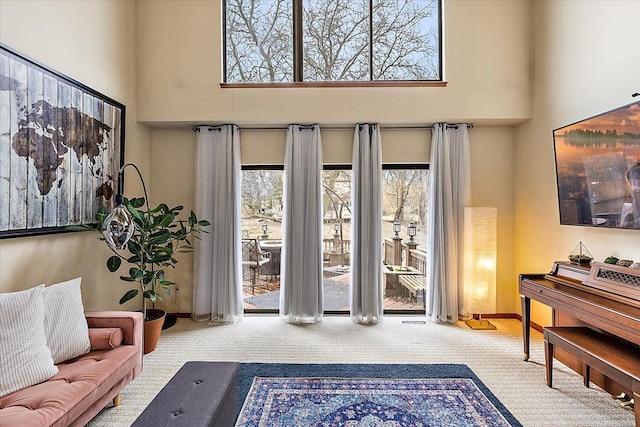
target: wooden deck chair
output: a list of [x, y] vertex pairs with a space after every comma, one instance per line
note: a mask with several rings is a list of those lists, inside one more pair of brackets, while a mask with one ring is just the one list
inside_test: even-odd
[[[250, 271], [251, 277], [252, 294], [255, 294], [255, 288], [257, 277], [261, 268], [270, 261], [271, 253], [267, 252], [263, 252], [258, 243], [257, 239], [242, 239], [242, 258], [243, 270], [246, 266]], [[266, 282], [267, 289], [269, 290], [268, 281]]]

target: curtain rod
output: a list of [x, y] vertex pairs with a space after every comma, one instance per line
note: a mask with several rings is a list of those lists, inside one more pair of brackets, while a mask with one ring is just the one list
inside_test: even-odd
[[[387, 125], [389, 126], [380, 125], [380, 129], [382, 130], [422, 129], [431, 129], [436, 123], [432, 124], [418, 125]], [[257, 125], [255, 126], [237, 126], [241, 130], [287, 130], [289, 127], [271, 127], [264, 125]], [[328, 130], [351, 130], [355, 128], [355, 124], [352, 126], [328, 126], [323, 128], [320, 124], [321, 129]], [[215, 129], [219, 130], [224, 124], [220, 125], [199, 125], [192, 128], [192, 130], [198, 132], [201, 127], [208, 127], [210, 131]], [[462, 123], [458, 124], [447, 124], [448, 128], [457, 128], [462, 125], [466, 125], [469, 128], [473, 128], [474, 124], [467, 124]], [[313, 126], [312, 124], [306, 125], [293, 124], [298, 126], [309, 127]]]

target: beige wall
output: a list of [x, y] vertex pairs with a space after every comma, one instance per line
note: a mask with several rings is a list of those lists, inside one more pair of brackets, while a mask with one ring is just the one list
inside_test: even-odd
[[[515, 312], [517, 287], [515, 276], [514, 231], [513, 124], [530, 117], [530, 1], [486, 1], [446, 0], [445, 5], [445, 74], [448, 84], [446, 88], [373, 88], [221, 89], [222, 70], [221, 51], [221, 1], [149, 1], [137, 3], [138, 119], [156, 127], [152, 134], [152, 185], [156, 193], [162, 188], [164, 198], [188, 208], [192, 207], [194, 135], [188, 125], [204, 123], [235, 123], [241, 125], [268, 125], [283, 126], [289, 123], [321, 123], [324, 159], [328, 163], [350, 163], [353, 131], [329, 129], [329, 126], [350, 126], [358, 122], [378, 122], [382, 125], [431, 123], [437, 121], [465, 121], [477, 124], [471, 131], [472, 148], [473, 202], [474, 206], [497, 206], [499, 218], [498, 312]], [[384, 160], [388, 162], [428, 162], [430, 132], [423, 130], [387, 130], [382, 132]], [[284, 156], [284, 132], [280, 130], [242, 131], [241, 151], [244, 164], [279, 164]], [[191, 261], [184, 260], [175, 273], [183, 278], [178, 299], [181, 312], [191, 308]]]
[[[560, 226], [557, 201], [552, 130], [633, 101], [631, 94], [640, 90], [640, 24], [640, 1], [558, 1], [534, 1], [533, 27], [534, 37], [534, 54], [533, 119], [517, 128], [516, 195], [516, 264], [518, 272], [548, 272], [554, 260], [565, 260], [573, 248], [582, 241], [597, 260], [601, 261], [611, 254], [620, 258], [640, 260], [640, 232], [636, 231], [568, 226]], [[534, 304], [533, 320], [546, 326], [550, 319], [550, 310]]]
[[375, 88], [221, 89], [222, 70], [221, 39], [221, 0], [165, 0], [137, 2], [137, 21], [139, 120], [151, 123], [198, 123], [277, 124], [316, 122], [323, 125], [350, 124], [364, 121], [386, 123], [419, 123], [439, 121], [461, 121], [513, 123], [530, 117], [530, 1], [445, 0], [445, 77], [448, 82], [447, 88]]
[[[153, 200], [193, 207], [193, 175], [194, 137], [190, 124], [233, 122], [242, 125], [284, 125], [294, 122], [316, 122], [322, 124], [326, 163], [350, 162], [352, 131], [328, 129], [328, 125], [349, 126], [361, 121], [390, 124], [421, 124], [439, 121], [467, 121], [477, 124], [471, 131], [472, 197], [474, 206], [497, 206], [499, 219], [498, 312], [516, 311], [514, 204], [514, 124], [530, 117], [530, 1], [485, 1], [447, 0], [445, 4], [446, 88], [220, 89], [220, 1], [68, 1], [1, 1], [0, 8], [2, 42], [127, 105], [127, 131], [126, 158], [141, 166]], [[43, 282], [50, 283], [82, 275], [87, 309], [119, 308], [117, 301], [126, 286], [103, 267], [109, 252], [93, 235], [71, 234], [0, 240], [0, 283], [3, 291], [22, 289]], [[387, 130], [383, 132], [385, 162], [428, 162], [430, 134], [427, 130]], [[243, 131], [242, 154], [244, 163], [280, 163], [283, 156], [283, 131]], [[181, 284], [177, 300], [171, 297], [161, 306], [171, 311], [189, 312], [191, 308], [191, 257], [183, 256], [171, 278]], [[127, 191], [140, 189], [133, 174], [127, 182]], [[29, 36], [24, 38], [24, 22], [31, 22]], [[154, 126], [150, 130], [136, 121]]]
[[[133, 1], [35, 1], [1, 0], [0, 5], [0, 42], [126, 105], [127, 111], [125, 155], [128, 161], [136, 162], [146, 176], [150, 173], [149, 132], [147, 127], [136, 123], [135, 70], [135, 9]], [[97, 239], [97, 233], [70, 233], [35, 237], [0, 239], [0, 292], [24, 289], [42, 283], [53, 283], [79, 276], [83, 277], [82, 290], [86, 309], [119, 308], [118, 299], [127, 287], [113, 274], [108, 272], [104, 264], [109, 252], [105, 245]], [[140, 187], [131, 176], [127, 185], [132, 191]], [[135, 309], [137, 304], [125, 306]]]

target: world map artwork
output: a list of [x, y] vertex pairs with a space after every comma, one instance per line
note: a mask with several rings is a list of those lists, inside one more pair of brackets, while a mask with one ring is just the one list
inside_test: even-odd
[[[32, 111], [27, 113], [25, 118], [20, 120], [17, 131], [12, 137], [12, 147], [16, 154], [22, 157], [31, 158], [37, 171], [37, 183], [41, 196], [49, 193], [53, 185], [58, 179], [58, 168], [62, 165], [65, 154], [70, 150], [74, 153], [79, 163], [83, 161], [82, 156], [86, 156], [95, 174], [99, 175], [100, 171], [96, 165], [95, 159], [101, 154], [101, 144], [95, 142], [104, 140], [103, 133], [107, 133], [112, 130], [109, 126], [83, 114], [75, 108], [55, 107], [43, 100], [39, 100], [33, 106]], [[71, 123], [73, 122], [82, 123], [79, 127], [67, 127], [66, 131], [60, 126], [56, 127], [52, 124], [59, 123]], [[106, 187], [105, 190], [111, 190], [105, 182], [101, 187]]]
[[93, 223], [101, 203], [108, 206], [112, 203], [113, 191], [121, 162], [122, 138], [121, 122], [124, 115], [124, 106], [76, 82], [43, 67], [2, 46], [0, 59], [0, 237], [12, 237], [20, 235], [64, 231], [67, 226]]

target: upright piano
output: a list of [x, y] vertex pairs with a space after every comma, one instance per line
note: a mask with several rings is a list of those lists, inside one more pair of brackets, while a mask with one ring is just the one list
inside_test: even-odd
[[[593, 263], [589, 265], [582, 265], [559, 261], [554, 263], [552, 270], [547, 274], [521, 274], [519, 278], [519, 291], [521, 295], [524, 354], [524, 360], [529, 360], [530, 338], [530, 303], [532, 299], [551, 307], [553, 314], [553, 326], [586, 326], [598, 332], [615, 337], [625, 344], [638, 349], [638, 355], [640, 359], [640, 270], [602, 263]], [[613, 394], [624, 392], [631, 396], [631, 392], [600, 373], [592, 372], [593, 382]], [[558, 350], [557, 358], [577, 372], [582, 373], [582, 364], [567, 353]]]

